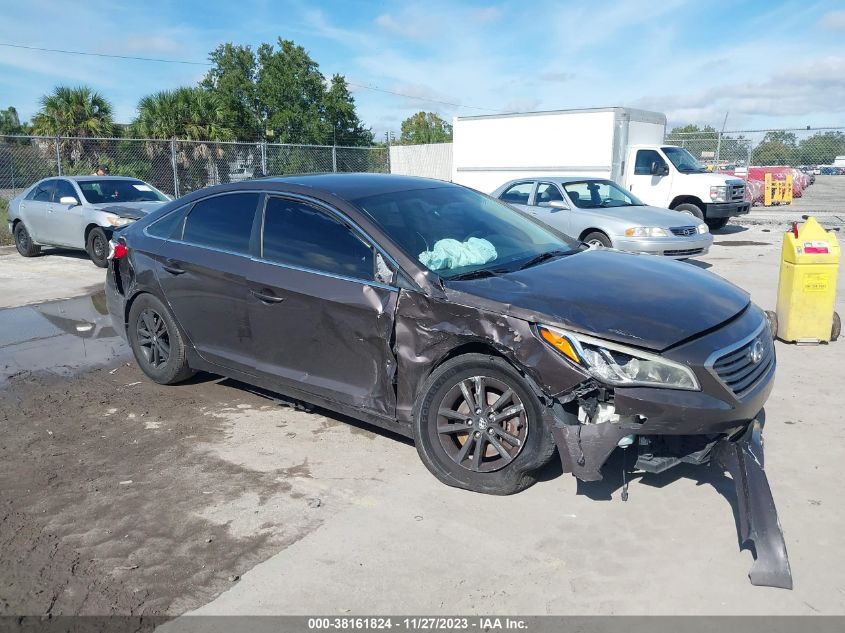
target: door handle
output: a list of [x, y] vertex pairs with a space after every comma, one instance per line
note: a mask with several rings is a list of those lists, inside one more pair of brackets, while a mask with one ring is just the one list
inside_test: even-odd
[[277, 296], [267, 289], [258, 290], [252, 289], [251, 292], [254, 296], [260, 300], [265, 303], [272, 304], [284, 302], [284, 298]]
[[174, 260], [168, 259], [162, 266], [165, 271], [174, 275], [182, 274], [186, 271]]

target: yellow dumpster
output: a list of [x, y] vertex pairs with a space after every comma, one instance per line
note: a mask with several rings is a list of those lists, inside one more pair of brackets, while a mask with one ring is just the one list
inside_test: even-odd
[[833, 340], [838, 336], [840, 327], [839, 317], [834, 311], [834, 305], [840, 253], [838, 242], [833, 232], [825, 231], [812, 216], [800, 227], [794, 224], [793, 229], [784, 235], [777, 302], [777, 337], [784, 341], [802, 343], [816, 343]]

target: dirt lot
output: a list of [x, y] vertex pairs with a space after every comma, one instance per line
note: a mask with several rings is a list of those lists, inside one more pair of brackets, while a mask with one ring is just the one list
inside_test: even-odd
[[[303, 412], [235, 382], [204, 376], [179, 387], [160, 387], [146, 380], [129, 360], [128, 352], [105, 321], [97, 298], [0, 311], [0, 614], [264, 614], [449, 613], [588, 614], [845, 614], [845, 554], [839, 545], [845, 510], [841, 501], [843, 446], [841, 371], [845, 364], [844, 343], [815, 347], [778, 346], [779, 375], [766, 415], [767, 467], [786, 536], [795, 580], [794, 592], [750, 586], [746, 576], [752, 557], [738, 548], [731, 503], [732, 483], [711, 469], [677, 468], [660, 475], [635, 476], [627, 504], [619, 500], [621, 461], [617, 455], [606, 468], [604, 483], [580, 484], [552, 464], [538, 485], [514, 497], [494, 498], [444, 487], [426, 472], [409, 442], [320, 411]], [[711, 254], [698, 263], [748, 289], [760, 306], [774, 307], [780, 238], [774, 226], [730, 227], [718, 236]], [[837, 310], [845, 313], [841, 283]]]

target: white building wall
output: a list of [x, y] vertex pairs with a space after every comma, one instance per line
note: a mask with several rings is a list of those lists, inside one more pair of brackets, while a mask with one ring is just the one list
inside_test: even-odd
[[390, 171], [394, 174], [417, 176], [432, 178], [450, 181], [452, 176], [452, 143], [440, 143], [436, 144], [406, 145], [390, 145]]

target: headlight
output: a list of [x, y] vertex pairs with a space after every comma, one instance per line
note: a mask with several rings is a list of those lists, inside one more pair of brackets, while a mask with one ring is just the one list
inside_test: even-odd
[[539, 325], [538, 330], [543, 339], [570, 360], [586, 370], [599, 381], [607, 384], [621, 386], [642, 386], [665, 387], [688, 390], [699, 390], [700, 386], [697, 379], [689, 367], [652, 354], [606, 341], [544, 325]]
[[657, 227], [632, 227], [625, 230], [625, 235], [631, 237], [664, 237], [668, 236], [668, 233], [665, 229]]
[[704, 223], [698, 225], [697, 230], [699, 234], [703, 234], [708, 233], [709, 229], [709, 227]]
[[130, 218], [121, 217], [113, 214], [109, 214], [106, 218], [106, 222], [111, 226], [116, 227], [121, 227], [129, 224], [135, 221]]
[[726, 202], [727, 200], [726, 194], [727, 186], [710, 186], [710, 197], [712, 202]]

